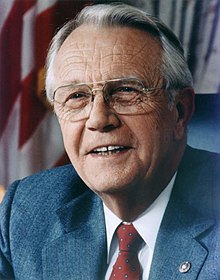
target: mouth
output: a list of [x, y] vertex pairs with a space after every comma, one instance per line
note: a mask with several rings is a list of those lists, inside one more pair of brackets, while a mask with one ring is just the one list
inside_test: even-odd
[[108, 156], [123, 152], [124, 152], [131, 148], [130, 147], [124, 146], [102, 146], [104, 147], [100, 147], [96, 148], [89, 153], [91, 154], [104, 156]]

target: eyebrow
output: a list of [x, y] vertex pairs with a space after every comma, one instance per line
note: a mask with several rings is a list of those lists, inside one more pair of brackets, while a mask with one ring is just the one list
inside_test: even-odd
[[121, 77], [113, 78], [105, 80], [98, 81], [88, 82], [77, 80], [68, 81], [67, 83], [67, 81], [63, 82], [63, 84], [59, 86], [55, 89], [55, 92], [58, 88], [62, 87], [74, 85], [82, 85], [80, 84], [85, 85], [83, 84], [88, 85], [93, 85], [97, 84], [101, 83], [99, 84], [104, 84], [109, 81], [125, 80], [128, 79], [134, 79], [138, 80], [143, 83], [144, 86], [146, 86], [144, 80], [134, 76], [130, 76], [126, 77]]
[[77, 84], [84, 83], [79, 80], [71, 80], [69, 81], [63, 81], [61, 86], [69, 85], [73, 84]]

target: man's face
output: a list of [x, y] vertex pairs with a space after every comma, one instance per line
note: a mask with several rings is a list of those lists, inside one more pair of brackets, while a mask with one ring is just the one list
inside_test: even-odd
[[[146, 106], [146, 114], [136, 115], [120, 115], [106, 107], [102, 94], [98, 91], [93, 103], [90, 118], [74, 122], [59, 120], [66, 150], [72, 163], [81, 177], [92, 190], [100, 194], [113, 193], [130, 189], [143, 189], [169, 177], [175, 166], [176, 141], [175, 134], [176, 111], [168, 109], [167, 99], [164, 94], [163, 90], [158, 90]], [[71, 33], [62, 46], [56, 57], [54, 65], [55, 87], [74, 82], [83, 83], [95, 82], [118, 78], [134, 77], [145, 81], [147, 87], [161, 87], [163, 82], [159, 71], [161, 63], [161, 48], [157, 40], [150, 35], [132, 28], [112, 28], [98, 29], [87, 26], [81, 26]], [[104, 152], [107, 146], [110, 151]]]

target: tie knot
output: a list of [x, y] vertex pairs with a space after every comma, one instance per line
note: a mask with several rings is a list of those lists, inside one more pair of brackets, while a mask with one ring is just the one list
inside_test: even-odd
[[137, 252], [143, 240], [137, 231], [134, 227], [133, 224], [122, 224], [118, 227], [117, 232], [117, 236], [119, 244], [119, 249], [120, 251]]

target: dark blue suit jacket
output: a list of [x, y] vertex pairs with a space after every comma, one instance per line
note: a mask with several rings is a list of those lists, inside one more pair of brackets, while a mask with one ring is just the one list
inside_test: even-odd
[[[106, 269], [106, 238], [103, 206], [99, 197], [89, 190], [77, 175], [72, 166], [68, 166], [49, 170], [14, 183], [9, 189], [0, 210], [1, 223], [0, 258], [0, 279], [44, 280], [86, 280], [102, 280]], [[157, 240], [149, 280], [220, 280], [220, 248], [219, 177], [219, 158], [217, 154], [187, 148], [178, 172], [173, 191], [160, 228]], [[191, 268], [185, 273], [179, 271], [180, 265], [186, 261], [191, 263]]]

